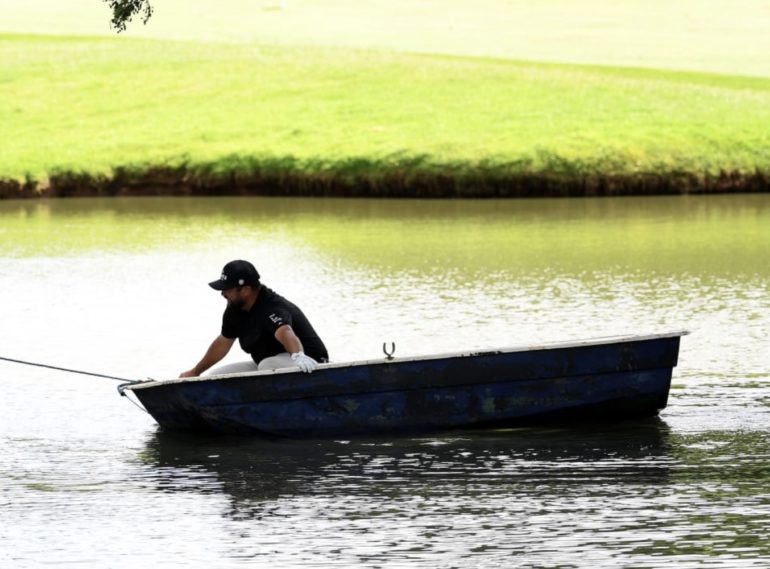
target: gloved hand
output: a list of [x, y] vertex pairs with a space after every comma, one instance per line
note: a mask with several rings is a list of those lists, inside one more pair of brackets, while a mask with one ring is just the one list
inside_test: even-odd
[[314, 359], [308, 356], [302, 352], [291, 353], [291, 358], [294, 362], [302, 371], [306, 373], [310, 373], [317, 368], [318, 364]]

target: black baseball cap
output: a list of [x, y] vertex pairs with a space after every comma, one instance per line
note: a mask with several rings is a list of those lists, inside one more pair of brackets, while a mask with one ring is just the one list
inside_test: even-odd
[[259, 284], [260, 276], [257, 270], [250, 262], [243, 260], [235, 260], [226, 264], [223, 269], [219, 279], [209, 283], [209, 286], [216, 290], [222, 291], [241, 286], [249, 285], [253, 286]]

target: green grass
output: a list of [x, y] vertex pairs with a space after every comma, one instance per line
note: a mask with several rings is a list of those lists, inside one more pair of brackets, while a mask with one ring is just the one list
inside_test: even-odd
[[[415, 22], [403, 32], [402, 51], [327, 47], [291, 8], [285, 12], [264, 10], [264, 19], [290, 17], [300, 28], [285, 42], [299, 42], [303, 32], [318, 45], [310, 46], [96, 37], [0, 34], [0, 178], [81, 185], [106, 184], [117, 175], [130, 178], [159, 166], [171, 168], [171, 177], [204, 180], [201, 185], [225, 184], [233, 172], [240, 181], [263, 180], [295, 190], [305, 183], [323, 187], [362, 186], [375, 194], [382, 185], [410, 187], [487, 183], [503, 185], [527, 177], [556, 177], [567, 182], [653, 175], [686, 177], [688, 186], [729, 171], [739, 178], [759, 174], [764, 184], [770, 174], [770, 77], [593, 65], [574, 65], [420, 53], [418, 26], [439, 12], [431, 3], [422, 14], [412, 9], [399, 20], [379, 2], [368, 11], [385, 10], [393, 24]], [[452, 48], [450, 38], [436, 22], [427, 30], [437, 51], [474, 51], [470, 45]], [[532, 8], [533, 32], [548, 37], [546, 11]], [[367, 45], [364, 32], [343, 34], [337, 21], [338, 43]], [[349, 3], [320, 3], [340, 17]], [[505, 35], [496, 23], [485, 45]], [[744, 13], [736, 30], [747, 34], [749, 17]], [[655, 47], [654, 54], [679, 45], [679, 39]], [[604, 63], [596, 46], [588, 60]], [[244, 33], [245, 26], [234, 26], [230, 40]], [[631, 51], [612, 56], [636, 62]], [[608, 12], [619, 21], [633, 12]], [[519, 52], [500, 48], [501, 57]], [[602, 27], [595, 37], [604, 38], [608, 31]], [[727, 53], [731, 41], [719, 39]], [[707, 63], [708, 49], [697, 55]], [[662, 55], [651, 63], [667, 64]], [[491, 11], [484, 22], [495, 22]]]
[[[135, 21], [122, 36], [269, 44], [366, 48], [546, 62], [593, 64], [713, 72], [731, 75], [770, 76], [770, 11], [762, 0], [554, 0], [536, 2], [526, 0], [338, 0], [158, 0], [152, 3], [156, 10], [147, 26]], [[109, 8], [97, 0], [4, 0], [0, 32], [72, 35], [116, 35], [108, 28]]]

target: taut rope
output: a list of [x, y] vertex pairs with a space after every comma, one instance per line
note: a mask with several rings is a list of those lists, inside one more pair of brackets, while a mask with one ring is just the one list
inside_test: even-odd
[[67, 372], [103, 378], [127, 382], [133, 382], [136, 380], [131, 380], [124, 378], [102, 374], [79, 370], [32, 362], [9, 358], [0, 356], [0, 360], [26, 365], [50, 369]]

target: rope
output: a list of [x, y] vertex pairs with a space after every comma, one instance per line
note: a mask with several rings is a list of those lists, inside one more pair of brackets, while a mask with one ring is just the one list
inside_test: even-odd
[[[122, 384], [124, 385], [118, 386], [118, 391], [121, 396], [125, 398], [139, 409], [148, 414], [150, 413], [141, 405], [130, 397], [125, 393], [125, 387], [127, 387], [127, 384]], [[135, 398], [135, 393], [134, 396]]]
[[113, 376], [85, 371], [66, 368], [39, 363], [20, 360], [0, 356], [0, 360], [2, 360], [20, 364], [44, 368], [73, 373], [109, 379], [127, 382], [136, 382], [134, 380]]

